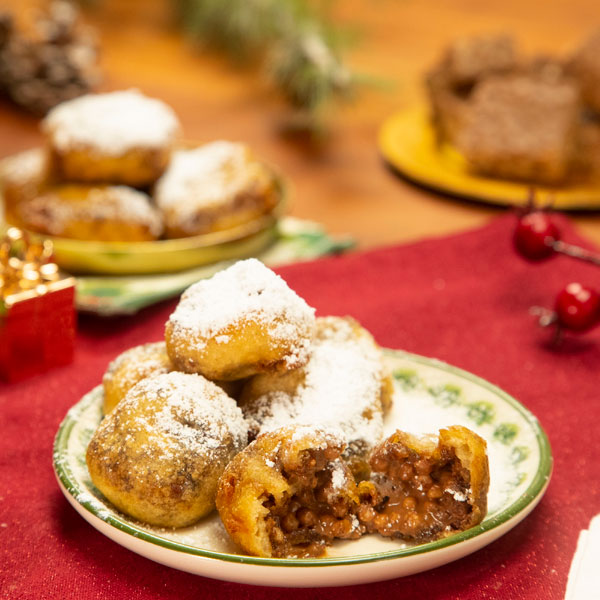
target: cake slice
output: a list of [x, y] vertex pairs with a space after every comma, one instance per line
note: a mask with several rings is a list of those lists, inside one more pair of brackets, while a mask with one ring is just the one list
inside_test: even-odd
[[579, 97], [577, 87], [568, 81], [549, 82], [541, 78], [523, 75], [507, 75], [487, 78], [476, 86], [471, 98], [469, 111], [462, 130], [457, 139], [457, 146], [464, 155], [473, 171], [494, 177], [521, 180], [549, 184], [560, 184], [567, 176], [574, 149], [579, 107]]

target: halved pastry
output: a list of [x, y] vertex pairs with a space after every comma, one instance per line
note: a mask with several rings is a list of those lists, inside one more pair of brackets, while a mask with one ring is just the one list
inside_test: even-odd
[[438, 440], [431, 437], [419, 437], [400, 431], [395, 432], [375, 449], [370, 459], [372, 471], [371, 480], [359, 483], [361, 507], [358, 513], [359, 520], [368, 532], [376, 532], [387, 537], [422, 542], [432, 540], [465, 530], [481, 522], [487, 511], [487, 496], [489, 485], [489, 471], [485, 440], [464, 426], [452, 426], [440, 431]]
[[321, 317], [316, 319], [316, 334], [310, 359], [304, 367], [283, 373], [266, 373], [255, 376], [245, 385], [240, 401], [240, 405], [249, 424], [251, 437], [291, 423], [340, 428], [349, 447], [343, 453], [356, 477], [363, 478], [368, 476], [369, 468], [367, 461], [369, 452], [383, 436], [383, 413], [389, 408], [393, 389], [389, 375], [383, 363], [382, 353], [370, 334], [356, 320], [346, 317]]
[[358, 507], [355, 481], [340, 457], [345, 444], [336, 433], [319, 428], [297, 426], [282, 428], [260, 436], [232, 460], [220, 478], [216, 501], [217, 508], [224, 525], [231, 537], [248, 554], [266, 557], [315, 557], [321, 555], [334, 538], [353, 539], [360, 537], [363, 531], [354, 513]]

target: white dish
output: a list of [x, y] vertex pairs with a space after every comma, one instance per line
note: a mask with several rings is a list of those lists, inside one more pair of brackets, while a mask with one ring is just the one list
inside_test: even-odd
[[487, 440], [491, 477], [488, 515], [480, 525], [442, 540], [416, 545], [411, 545], [373, 535], [363, 536], [360, 540], [335, 542], [323, 559], [265, 559], [237, 554], [216, 513], [191, 527], [178, 530], [158, 530], [130, 520], [111, 506], [94, 487], [89, 478], [85, 462], [85, 448], [101, 417], [102, 391], [100, 385], [85, 396], [69, 411], [57, 433], [54, 450], [54, 467], [59, 484], [67, 499], [86, 520], [107, 537], [127, 548], [154, 561], [184, 571], [217, 579], [259, 585], [295, 587], [311, 587], [349, 585], [396, 578], [434, 568], [470, 554], [495, 540], [516, 525], [532, 511], [547, 489], [552, 467], [552, 457], [548, 441], [536, 418], [513, 398], [495, 386], [469, 373], [435, 360], [397, 351], [387, 351], [386, 355], [395, 376], [396, 390], [393, 409], [385, 421], [386, 435], [398, 428], [413, 432], [436, 432], [441, 427], [456, 424], [466, 425]]

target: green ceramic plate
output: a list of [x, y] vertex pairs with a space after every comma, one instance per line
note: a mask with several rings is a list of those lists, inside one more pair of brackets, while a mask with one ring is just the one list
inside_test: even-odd
[[[179, 272], [148, 275], [128, 275], [124, 276], [90, 275], [77, 277], [76, 300], [77, 310], [109, 316], [131, 314], [144, 307], [176, 295], [200, 279], [210, 277], [220, 270], [230, 265], [237, 259], [247, 256], [255, 256], [271, 268], [295, 262], [311, 260], [323, 255], [340, 253], [353, 247], [354, 241], [348, 237], [332, 236], [319, 224], [290, 217], [283, 217], [278, 220], [274, 241], [267, 247], [258, 252], [239, 254], [230, 260], [221, 259], [215, 262]], [[241, 250], [238, 244], [237, 251]]]
[[398, 428], [414, 432], [435, 432], [443, 426], [462, 424], [471, 428], [487, 440], [491, 477], [488, 515], [480, 525], [442, 540], [418, 545], [411, 545], [373, 535], [363, 536], [360, 540], [336, 542], [323, 559], [264, 559], [237, 554], [216, 513], [192, 527], [176, 530], [151, 528], [130, 520], [111, 506], [91, 483], [85, 462], [85, 448], [101, 417], [102, 391], [100, 387], [94, 389], [69, 411], [57, 433], [54, 449], [54, 467], [59, 484], [67, 499], [84, 518], [109, 538], [129, 549], [157, 562], [188, 572], [222, 580], [261, 585], [304, 587], [348, 585], [394, 578], [430, 569], [470, 554], [501, 536], [527, 516], [540, 500], [548, 485], [552, 468], [552, 458], [548, 440], [536, 418], [513, 398], [495, 386], [471, 374], [438, 361], [397, 351], [387, 351], [387, 358], [395, 376], [396, 386], [394, 406], [385, 423], [386, 435]]
[[42, 236], [52, 240], [54, 248], [54, 260], [64, 271], [81, 274], [130, 275], [172, 273], [221, 261], [254, 255], [265, 249], [277, 239], [277, 222], [284, 210], [284, 186], [281, 182], [282, 199], [273, 212], [226, 230], [183, 238], [152, 241], [126, 242], [116, 241], [96, 241], [69, 239], [53, 236]]

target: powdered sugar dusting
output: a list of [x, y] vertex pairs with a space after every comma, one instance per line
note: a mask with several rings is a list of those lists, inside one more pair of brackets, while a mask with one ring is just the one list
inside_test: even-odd
[[157, 183], [155, 191], [155, 199], [159, 208], [168, 211], [175, 224], [185, 229], [186, 224], [200, 209], [210, 209], [231, 204], [237, 195], [246, 189], [248, 185], [255, 177], [257, 169], [263, 169], [262, 164], [257, 161], [250, 160], [250, 152], [244, 144], [225, 141], [216, 141], [192, 150], [179, 150], [174, 153], [169, 166]]
[[43, 130], [51, 136], [53, 144], [60, 150], [65, 151], [82, 146], [88, 146], [110, 156], [119, 156], [133, 149], [140, 148], [160, 148], [166, 145], [171, 145], [179, 127], [178, 119], [172, 109], [161, 101], [147, 97], [135, 89], [101, 94], [88, 94], [60, 104], [49, 112], [42, 124]]
[[445, 491], [451, 494], [456, 501], [459, 502], [465, 502], [467, 499], [467, 493], [470, 491], [464, 492], [459, 490], [453, 489], [446, 489]]
[[237, 326], [249, 321], [264, 326], [275, 343], [295, 343], [294, 352], [287, 358], [290, 366], [305, 362], [314, 325], [314, 309], [292, 291], [282, 279], [256, 259], [248, 259], [237, 263], [207, 280], [202, 280], [187, 289], [169, 320], [173, 327], [172, 336], [177, 339], [184, 339], [188, 343], [193, 337], [202, 348], [202, 341], [216, 336], [221, 344], [226, 342], [223, 330], [229, 326]]
[[[147, 446], [152, 448], [154, 460], [172, 465], [185, 456], [206, 456], [209, 461], [212, 454], [218, 456], [229, 447], [243, 448], [247, 442], [247, 425], [239, 408], [218, 386], [198, 375], [171, 372], [140, 381], [120, 403], [118, 418], [113, 411], [99, 427], [114, 427], [126, 417], [128, 425], [126, 437], [140, 433], [148, 438]], [[144, 397], [152, 409], [140, 410], [137, 399], [140, 395]]]
[[168, 372], [170, 369], [170, 362], [166, 353], [166, 345], [164, 341], [163, 342], [149, 343], [131, 348], [118, 356], [110, 363], [103, 377], [103, 381], [111, 380], [122, 367], [126, 366], [129, 367], [118, 374], [123, 387], [130, 387], [138, 381], [143, 374], [159, 374]]
[[33, 180], [38, 180], [43, 176], [46, 164], [45, 152], [39, 148], [34, 149], [28, 150], [2, 160], [0, 164], [0, 176], [17, 185], [24, 185], [29, 183]]
[[70, 199], [64, 200], [52, 190], [21, 205], [20, 210], [21, 214], [31, 225], [42, 228], [54, 235], [61, 235], [68, 223], [75, 221], [83, 221], [88, 222], [112, 220], [121, 223], [145, 226], [152, 235], [158, 237], [162, 232], [163, 227], [161, 218], [157, 210], [151, 205], [149, 197], [144, 193], [126, 186], [100, 186], [88, 188], [81, 186], [81, 197], [74, 201]]
[[243, 409], [252, 429], [261, 433], [273, 430], [292, 423], [339, 428], [348, 444], [359, 441], [371, 446], [380, 440], [383, 434], [383, 420], [380, 399], [382, 368], [382, 359], [380, 351], [369, 337], [352, 336], [351, 325], [340, 319], [335, 319], [336, 327], [322, 327], [312, 349], [312, 355], [304, 369], [305, 375], [304, 382], [291, 394], [280, 390], [269, 392], [251, 401]]
[[332, 462], [331, 483], [332, 487], [337, 490], [343, 490], [347, 487], [348, 483], [347, 472], [339, 460]]

